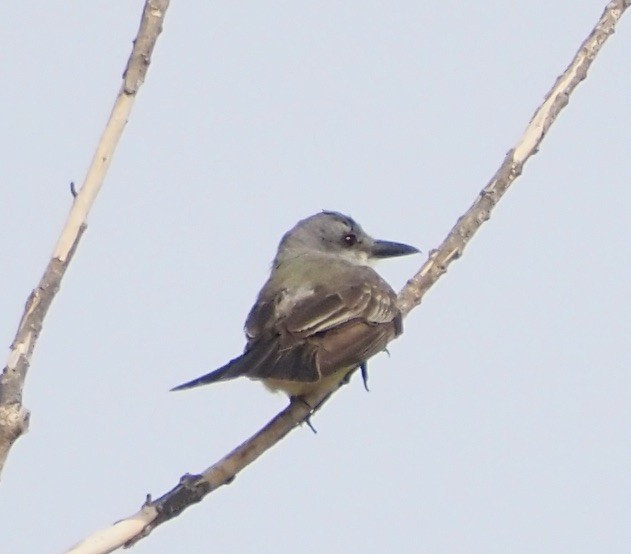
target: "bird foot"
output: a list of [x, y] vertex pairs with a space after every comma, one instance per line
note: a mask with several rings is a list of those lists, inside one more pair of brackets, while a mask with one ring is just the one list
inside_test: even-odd
[[366, 391], [369, 392], [368, 381], [368, 379], [367, 362], [363, 362], [360, 366], [362, 381], [363, 379], [363, 384]]
[[290, 403], [299, 402], [305, 406], [309, 409], [309, 413], [304, 418], [302, 423], [306, 424], [313, 433], [317, 435], [317, 431], [313, 425], [311, 421], [311, 416], [314, 410], [314, 408], [301, 396], [291, 396], [290, 399]]

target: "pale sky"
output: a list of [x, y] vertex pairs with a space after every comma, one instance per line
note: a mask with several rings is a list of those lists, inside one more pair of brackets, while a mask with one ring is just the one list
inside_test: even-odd
[[[219, 366], [243, 351], [243, 321], [267, 273], [281, 235], [299, 219], [326, 208], [350, 214], [375, 236], [417, 245], [426, 254], [381, 263], [380, 273], [398, 290], [468, 207], [518, 139], [533, 112], [601, 14], [605, 0], [532, 0], [528, 2], [172, 2], [147, 77], [78, 251], [49, 314], [26, 382], [24, 403], [32, 412], [31, 429], [12, 450], [0, 482], [0, 552], [60, 552], [93, 531], [138, 510], [148, 492], [157, 497], [175, 485], [182, 473], [203, 471], [274, 416], [287, 401], [244, 379], [176, 394], [168, 388]], [[628, 245], [631, 59], [631, 15], [627, 14], [542, 146], [467, 250], [405, 321], [405, 334], [370, 363], [370, 394], [356, 378], [313, 418], [318, 434], [299, 428], [226, 486], [137, 544], [133, 553], [277, 552], [456, 553], [628, 553], [631, 549], [631, 395]], [[0, 34], [2, 193], [0, 336], [9, 347], [27, 296], [42, 274], [70, 206], [69, 181], [81, 182], [114, 100], [139, 21], [142, 1], [16, 2], [6, 6]]]

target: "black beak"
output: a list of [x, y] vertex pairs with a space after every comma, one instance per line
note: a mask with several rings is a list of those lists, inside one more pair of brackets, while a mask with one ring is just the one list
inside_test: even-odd
[[385, 258], [396, 257], [413, 254], [420, 252], [417, 248], [406, 244], [395, 242], [379, 240], [375, 240], [372, 246], [370, 254], [373, 257], [378, 259]]

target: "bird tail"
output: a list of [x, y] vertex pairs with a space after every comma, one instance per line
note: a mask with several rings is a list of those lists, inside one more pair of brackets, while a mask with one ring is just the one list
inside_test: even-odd
[[247, 353], [232, 360], [225, 365], [209, 373], [196, 378], [190, 381], [177, 386], [171, 389], [171, 391], [176, 391], [188, 389], [212, 383], [232, 379], [244, 375], [247, 371], [249, 364]]
[[170, 389], [176, 391], [188, 389], [212, 383], [229, 380], [242, 376], [257, 380], [262, 380], [270, 378], [290, 381], [307, 382], [315, 382], [321, 377], [314, 358], [316, 351], [312, 346], [299, 345], [295, 348], [280, 350], [279, 340], [260, 340], [255, 346], [249, 349], [242, 355], [232, 360], [225, 365], [209, 373]]

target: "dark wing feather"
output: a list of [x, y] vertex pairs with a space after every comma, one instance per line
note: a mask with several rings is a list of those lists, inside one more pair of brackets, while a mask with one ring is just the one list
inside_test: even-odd
[[353, 266], [350, 284], [345, 285], [343, 279], [333, 281], [334, 291], [320, 285], [306, 293], [298, 295], [296, 303], [288, 302], [289, 310], [280, 314], [278, 309], [286, 298], [296, 297], [295, 291], [282, 290], [275, 296], [268, 299], [261, 297], [248, 317], [245, 329], [249, 339], [245, 356], [250, 357], [251, 363], [242, 374], [255, 379], [267, 378], [301, 382], [314, 382], [342, 368], [356, 366], [384, 349], [389, 341], [401, 333], [401, 316], [396, 304], [396, 294], [371, 268]]
[[284, 323], [288, 331], [294, 335], [306, 338], [337, 328], [352, 320], [358, 319], [370, 324], [390, 323], [400, 311], [396, 306], [396, 296], [389, 286], [375, 274], [379, 281], [367, 282], [345, 286], [336, 291], [330, 292], [323, 288], [315, 289], [313, 294], [296, 304], [295, 308], [287, 317]]
[[[368, 324], [360, 320], [354, 320], [341, 328], [330, 332], [323, 336], [318, 352], [318, 361], [322, 376], [326, 376], [334, 372], [341, 367], [353, 368], [359, 365], [386, 348], [389, 341], [396, 337], [396, 326], [395, 321], [378, 324]], [[400, 320], [400, 314], [396, 317]]]

